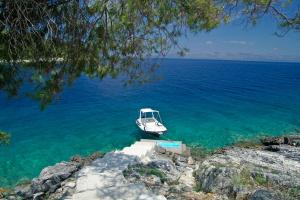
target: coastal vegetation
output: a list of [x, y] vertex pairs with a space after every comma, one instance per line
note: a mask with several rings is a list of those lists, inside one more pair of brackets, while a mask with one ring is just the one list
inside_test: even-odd
[[159, 177], [163, 184], [166, 180], [166, 174], [160, 170], [156, 167], [144, 165], [138, 164], [137, 165], [129, 166], [128, 169], [124, 170], [123, 173], [125, 178], [132, 174], [136, 172], [144, 176], [150, 176], [152, 175], [157, 177]]
[[196, 160], [202, 160], [208, 156], [212, 154], [212, 151], [208, 149], [198, 145], [193, 145], [191, 146], [190, 147], [190, 153], [192, 157]]
[[258, 139], [254, 139], [250, 140], [251, 139], [247, 139], [243, 140], [240, 140], [233, 143], [232, 146], [243, 148], [259, 148], [261, 147], [261, 143]]
[[126, 1], [64, 0], [44, 1], [31, 0], [25, 1], [18, 0], [14, 1], [0, 1], [0, 90], [7, 92], [8, 96], [20, 95], [20, 89], [24, 83], [33, 86], [21, 93], [28, 97], [38, 100], [43, 108], [59, 95], [63, 88], [73, 83], [75, 79], [82, 75], [99, 78], [122, 76], [125, 84], [138, 83], [149, 81], [158, 63], [147, 63], [147, 58], [163, 57], [172, 49], [177, 49], [179, 55], [184, 55], [188, 50], [178, 43], [178, 39], [183, 36], [187, 36], [188, 32], [197, 33], [203, 31], [209, 31], [236, 18], [248, 24], [255, 25], [260, 18], [266, 15], [271, 16], [278, 24], [278, 30], [277, 35], [285, 35], [289, 30], [300, 31], [299, 9], [291, 9], [299, 6], [297, 1], [285, 0], [280, 1], [266, 0], [251, 1], [247, 0], [184, 0], [148, 1], [130, 0]]

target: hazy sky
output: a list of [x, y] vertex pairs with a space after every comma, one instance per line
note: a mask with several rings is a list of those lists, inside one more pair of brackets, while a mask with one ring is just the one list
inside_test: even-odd
[[[189, 58], [219, 59], [242, 60], [257, 60], [290, 61], [300, 62], [300, 32], [291, 31], [283, 37], [277, 37], [274, 33], [278, 30], [274, 20], [271, 20], [270, 17], [265, 17], [255, 26], [247, 26], [238, 21], [233, 22], [228, 25], [223, 25], [207, 33], [200, 33], [196, 35], [190, 33], [187, 38], [184, 37], [180, 39], [180, 43], [185, 47], [186, 47], [191, 51], [184, 57]], [[175, 51], [171, 51], [168, 57], [178, 57]]]

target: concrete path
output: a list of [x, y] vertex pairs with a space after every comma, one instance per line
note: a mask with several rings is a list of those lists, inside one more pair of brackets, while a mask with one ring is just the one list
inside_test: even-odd
[[147, 190], [143, 184], [132, 184], [127, 182], [123, 175], [122, 171], [126, 169], [130, 165], [143, 161], [147, 161], [149, 155], [151, 155], [154, 151], [155, 143], [151, 142], [137, 142], [129, 147], [125, 147], [124, 150], [107, 153], [103, 158], [95, 160], [92, 164], [81, 169], [78, 175], [76, 183], [76, 193], [71, 197], [65, 199], [80, 200], [149, 200], [166, 200], [165, 196], [158, 196]]

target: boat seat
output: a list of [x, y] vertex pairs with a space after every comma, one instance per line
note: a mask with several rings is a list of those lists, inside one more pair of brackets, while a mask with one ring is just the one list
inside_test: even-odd
[[146, 122], [147, 123], [151, 122], [155, 122], [155, 119], [151, 118], [146, 118], [142, 119], [142, 122], [145, 123]]

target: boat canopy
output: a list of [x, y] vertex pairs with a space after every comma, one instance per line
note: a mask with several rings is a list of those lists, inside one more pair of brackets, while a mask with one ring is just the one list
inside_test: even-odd
[[154, 110], [150, 108], [144, 108], [140, 110], [142, 113], [153, 112], [159, 112], [156, 110]]
[[[139, 119], [146, 118], [151, 119], [149, 118], [153, 118], [155, 119], [161, 123], [162, 123], [162, 119], [161, 118], [158, 110], [154, 110], [150, 108], [144, 108], [140, 109], [140, 114]], [[151, 116], [150, 117], [146, 115], [148, 114], [146, 113], [151, 113]], [[157, 115], [155, 118], [155, 114]]]

